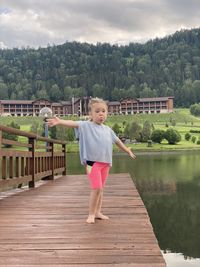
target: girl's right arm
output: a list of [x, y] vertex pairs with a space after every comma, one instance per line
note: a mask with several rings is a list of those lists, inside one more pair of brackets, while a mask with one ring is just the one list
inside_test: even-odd
[[47, 119], [48, 126], [52, 127], [58, 125], [67, 127], [72, 128], [78, 128], [79, 126], [78, 127], [78, 123], [77, 121], [67, 120], [63, 120], [57, 117], [53, 117], [55, 118]]

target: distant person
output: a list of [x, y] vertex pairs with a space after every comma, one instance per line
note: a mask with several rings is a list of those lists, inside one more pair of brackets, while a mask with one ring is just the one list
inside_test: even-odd
[[103, 190], [109, 171], [109, 170], [112, 165], [112, 145], [115, 143], [118, 147], [129, 155], [133, 160], [137, 157], [132, 153], [131, 149], [126, 147], [116, 135], [110, 127], [104, 125], [108, 112], [108, 108], [106, 103], [104, 100], [97, 98], [92, 98], [89, 103], [89, 110], [90, 120], [86, 121], [81, 121], [63, 120], [57, 117], [47, 120], [48, 124], [50, 127], [58, 125], [67, 126], [65, 127], [75, 128], [76, 135], [78, 136], [79, 142], [80, 159], [82, 164], [86, 167], [86, 172], [89, 178], [91, 189], [90, 199], [89, 204], [89, 214], [87, 219], [87, 223], [95, 223], [95, 218], [105, 220], [110, 218], [106, 216], [101, 212]]

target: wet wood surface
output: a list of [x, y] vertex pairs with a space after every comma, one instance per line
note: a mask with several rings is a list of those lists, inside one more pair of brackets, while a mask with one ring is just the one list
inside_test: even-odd
[[166, 266], [151, 225], [146, 209], [132, 180], [129, 174], [111, 174], [108, 179], [104, 192], [103, 207], [103, 213], [109, 216], [111, 220], [96, 220], [95, 224], [87, 224], [86, 220], [88, 212], [88, 204], [90, 191], [86, 175], [71, 175], [62, 177], [45, 183], [35, 188], [25, 190], [19, 189], [14, 193], [9, 192], [5, 193], [1, 193], [0, 202], [0, 267], [16, 266], [31, 267], [35, 266], [48, 267], [58, 266], [75, 267], [102, 267], [106, 266], [129, 267], [162, 267]]

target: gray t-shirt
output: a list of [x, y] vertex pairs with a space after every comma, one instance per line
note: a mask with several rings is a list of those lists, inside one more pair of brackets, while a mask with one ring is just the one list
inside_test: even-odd
[[99, 125], [91, 121], [78, 121], [78, 128], [75, 128], [75, 132], [76, 136], [79, 140], [79, 145], [80, 159], [82, 164], [85, 164], [87, 160], [88, 161], [96, 161], [100, 162], [109, 163], [111, 167], [112, 165], [112, 145], [119, 139], [111, 128], [105, 125]]

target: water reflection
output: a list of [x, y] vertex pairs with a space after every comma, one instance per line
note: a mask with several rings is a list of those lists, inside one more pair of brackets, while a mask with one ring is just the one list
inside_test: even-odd
[[[200, 177], [200, 152], [183, 152], [181, 153], [171, 153], [137, 154], [137, 161], [133, 161], [123, 154], [115, 154], [113, 162], [112, 173], [129, 172], [133, 178], [140, 193], [150, 216], [153, 227], [160, 246], [163, 251], [168, 267], [187, 266], [200, 266]], [[76, 155], [76, 161], [72, 156], [69, 163], [71, 173], [84, 173], [84, 168], [80, 168], [79, 157]], [[188, 264], [181, 265], [183, 261]]]

